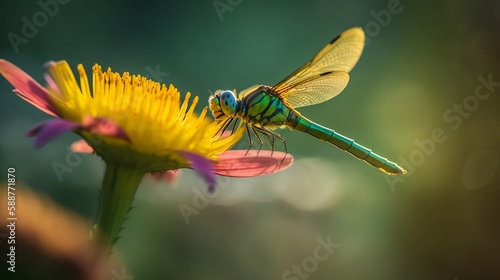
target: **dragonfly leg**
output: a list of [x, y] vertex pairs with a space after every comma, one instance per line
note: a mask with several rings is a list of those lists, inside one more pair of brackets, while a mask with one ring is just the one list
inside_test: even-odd
[[[217, 140], [217, 141], [221, 139], [222, 136], [225, 131], [234, 120], [234, 118], [229, 118], [227, 119], [226, 119], [221, 127], [216, 133], [214, 136], [220, 135], [219, 136]], [[236, 122], [235, 123], [236, 125]], [[233, 130], [234, 132], [234, 129]]]
[[274, 142], [275, 137], [271, 134], [266, 135], [268, 138], [268, 140], [272, 148], [271, 151], [271, 158], [273, 155], [275, 144], [275, 140]]
[[246, 131], [249, 141], [249, 146], [246, 153], [245, 152], [245, 156], [246, 156], [252, 147], [253, 143], [250, 132], [250, 128], [249, 124], [245, 124], [246, 126]]
[[275, 149], [275, 140], [274, 142], [275, 137], [272, 132], [272, 131], [266, 129], [262, 129], [261, 127], [260, 133], [261, 133], [267, 137], [268, 141], [271, 146], [271, 156], [272, 158], [273, 153]]
[[[256, 135], [258, 135], [258, 133], [260, 133], [267, 137], [268, 140], [271, 146], [271, 157], [274, 149], [274, 142], [273, 135], [267, 129], [255, 126], [254, 126], [252, 127]], [[256, 136], [260, 139], [261, 139], [260, 136]], [[261, 144], [263, 144], [262, 140], [261, 140]]]
[[259, 148], [257, 154], [257, 155], [259, 154], [262, 148], [263, 144], [262, 138], [260, 136], [258, 132], [255, 128], [256, 127], [252, 126], [252, 130], [256, 136], [258, 140], [260, 145], [259, 144]]
[[233, 125], [231, 130], [233, 134], [235, 132], [236, 126], [239, 122], [240, 121], [236, 120]]
[[285, 156], [282, 160], [281, 162], [282, 164], [285, 158], [286, 158], [287, 150], [286, 142], [284, 138], [282, 137], [277, 133], [271, 130], [259, 127], [254, 127], [257, 131], [267, 136], [271, 145], [271, 157], [273, 153], [275, 148], [275, 139], [273, 138], [276, 138], [283, 142], [284, 147], [285, 151]]
[[284, 162], [284, 161], [288, 153], [287, 150], [286, 142], [284, 138], [282, 137], [277, 133], [273, 132], [274, 134], [273, 136], [281, 140], [283, 143], [285, 151], [285, 155], [281, 161], [280, 165], [281, 164]]

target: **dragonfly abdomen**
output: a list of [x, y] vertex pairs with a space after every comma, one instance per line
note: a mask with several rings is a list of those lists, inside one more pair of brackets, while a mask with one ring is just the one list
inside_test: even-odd
[[306, 118], [297, 115], [296, 119], [293, 120], [293, 123], [290, 123], [291, 128], [307, 133], [319, 139], [327, 142], [335, 146], [359, 159], [388, 174], [404, 174], [407, 172], [403, 168], [383, 157], [375, 153], [370, 149], [363, 146], [355, 142], [355, 141], [340, 134], [331, 129], [327, 128], [306, 119]]

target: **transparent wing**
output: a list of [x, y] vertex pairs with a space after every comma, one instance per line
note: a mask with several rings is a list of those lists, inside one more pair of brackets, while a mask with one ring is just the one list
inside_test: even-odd
[[[290, 88], [281, 88], [286, 92], [285, 97], [281, 98], [285, 103], [293, 108], [308, 106], [320, 103], [329, 100], [337, 95], [347, 86], [349, 79], [349, 75], [345, 72], [332, 72], [304, 80]], [[282, 95], [279, 91], [278, 95]]]
[[[365, 36], [362, 28], [352, 28], [347, 30], [334, 39], [324, 48], [309, 62], [305, 65], [297, 70], [275, 86], [273, 88], [274, 91], [279, 93], [283, 99], [291, 99], [288, 95], [292, 93], [291, 89], [298, 85], [303, 85], [304, 82], [311, 81], [315, 81], [319, 77], [330, 74], [332, 72], [341, 72], [346, 73], [350, 72], [360, 58], [365, 42]], [[340, 92], [331, 91], [330, 94], [323, 94], [322, 97], [316, 97], [314, 102], [309, 102], [308, 105], [316, 104], [327, 100], [335, 96]], [[327, 87], [337, 88], [336, 85], [329, 86], [325, 85]], [[313, 94], [308, 94], [309, 98], [312, 98]], [[319, 79], [325, 82], [329, 79]], [[335, 77], [333, 80], [339, 82]], [[307, 97], [301, 98], [306, 99]]]

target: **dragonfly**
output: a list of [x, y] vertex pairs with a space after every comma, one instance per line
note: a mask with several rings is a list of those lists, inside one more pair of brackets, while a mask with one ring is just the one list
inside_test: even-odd
[[273, 129], [280, 128], [288, 128], [306, 133], [331, 144], [389, 175], [397, 175], [406, 174], [406, 170], [397, 164], [375, 153], [370, 149], [363, 146], [329, 128], [320, 125], [308, 119], [296, 110], [298, 108], [318, 104], [334, 98], [347, 86], [350, 77], [348, 73], [352, 70], [359, 59], [363, 50], [365, 42], [365, 34], [361, 28], [355, 27], [345, 31], [335, 38], [318, 53], [306, 64], [295, 71], [273, 87], [264, 85], [254, 85], [236, 94], [236, 90], [217, 90], [209, 96], [209, 107], [216, 121], [223, 122], [220, 130], [225, 131], [233, 121], [237, 120], [246, 126], [246, 130], [252, 146], [250, 130], [255, 134], [262, 147], [263, 142], [259, 134], [267, 136], [274, 150], [274, 136], [284, 143], [286, 153], [286, 141]]

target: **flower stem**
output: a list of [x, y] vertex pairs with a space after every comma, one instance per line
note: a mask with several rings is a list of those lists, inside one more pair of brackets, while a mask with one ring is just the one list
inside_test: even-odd
[[102, 187], [97, 225], [98, 230], [101, 234], [100, 238], [103, 243], [111, 248], [118, 238], [123, 223], [130, 208], [137, 189], [145, 173], [133, 167], [125, 166], [112, 162], [106, 162], [106, 168]]

